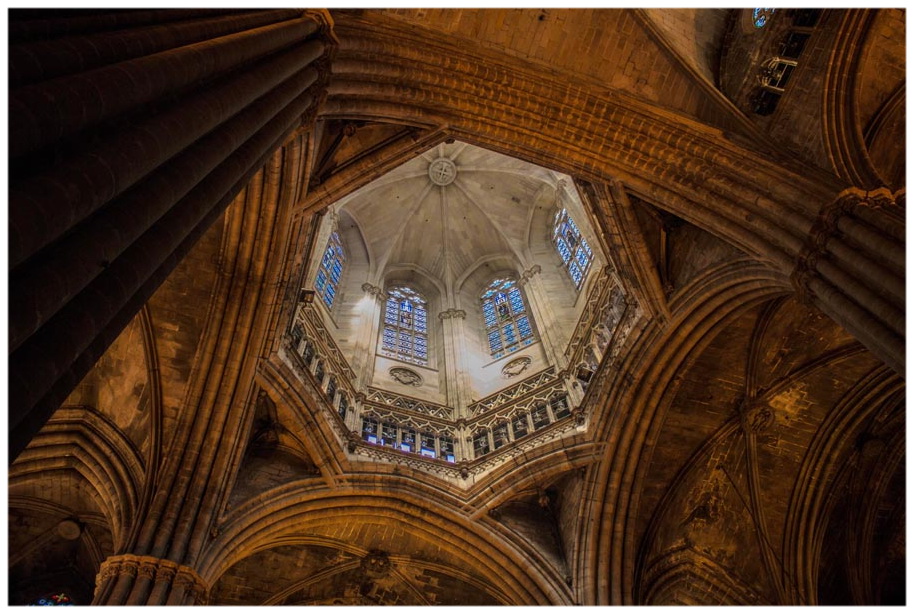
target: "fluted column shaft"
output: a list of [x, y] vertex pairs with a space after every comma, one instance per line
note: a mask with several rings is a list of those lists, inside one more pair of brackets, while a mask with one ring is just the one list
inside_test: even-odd
[[[310, 115], [312, 121], [326, 86], [333, 39], [323, 14], [279, 11], [201, 12], [143, 11], [128, 17], [109, 15], [31, 20], [28, 13], [10, 15], [17, 84], [10, 93], [11, 152], [10, 169], [10, 290], [14, 307], [10, 320], [10, 458], [16, 456], [180, 260], [273, 151]], [[101, 40], [108, 50], [79, 62], [61, 58], [61, 49], [72, 47], [84, 53]], [[68, 39], [29, 42], [43, 33], [70, 34]], [[116, 41], [134, 42], [118, 52]]]
[[903, 373], [905, 361], [905, 273], [901, 264], [905, 250], [903, 236], [904, 231], [903, 190], [893, 195], [888, 189], [868, 190], [849, 188], [823, 207], [798, 257], [792, 280], [801, 300], [815, 305], [845, 328], [897, 372]]
[[110, 557], [103, 562], [96, 579], [96, 590], [92, 605], [201, 605], [206, 603], [207, 585], [192, 568], [164, 559], [148, 556], [123, 554]]

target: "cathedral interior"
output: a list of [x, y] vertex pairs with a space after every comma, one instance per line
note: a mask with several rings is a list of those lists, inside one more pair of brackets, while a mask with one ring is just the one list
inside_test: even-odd
[[905, 9], [244, 9], [9, 10], [8, 603], [100, 605], [881, 605], [905, 604]]

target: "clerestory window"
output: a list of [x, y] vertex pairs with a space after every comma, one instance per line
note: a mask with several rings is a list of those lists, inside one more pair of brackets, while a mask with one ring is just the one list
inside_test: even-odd
[[494, 358], [500, 358], [532, 343], [535, 339], [532, 322], [522, 293], [515, 280], [500, 278], [492, 281], [481, 296], [484, 321], [490, 352]]
[[554, 223], [553, 240], [555, 247], [565, 266], [576, 288], [580, 289], [593, 259], [593, 254], [591, 249], [566, 209], [563, 209], [556, 214]]
[[772, 8], [753, 8], [753, 23], [757, 29], [764, 27], [775, 13], [776, 9]]
[[422, 365], [428, 365], [427, 302], [419, 293], [406, 286], [398, 286], [388, 290], [388, 296], [383, 317], [382, 336], [382, 353], [393, 358]]
[[338, 233], [334, 230], [331, 234], [315, 280], [315, 287], [328, 309], [332, 309], [338, 289], [346, 258]]

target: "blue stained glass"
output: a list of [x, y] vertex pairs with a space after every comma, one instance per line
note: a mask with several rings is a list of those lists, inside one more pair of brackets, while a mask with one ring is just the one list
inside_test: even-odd
[[392, 350], [395, 344], [396, 333], [393, 329], [389, 328], [384, 328], [383, 341], [385, 347]]
[[557, 241], [558, 249], [563, 262], [567, 262], [571, 258], [571, 254], [565, 242], [562, 238], [558, 238]]
[[523, 300], [519, 289], [514, 288], [510, 291], [509, 296], [510, 304], [513, 312], [516, 314], [523, 312], [525, 310]]
[[328, 308], [332, 308], [333, 301], [335, 296], [335, 292], [332, 285], [328, 284], [324, 293], [323, 299]]
[[319, 271], [315, 282], [315, 286], [317, 290], [322, 291], [326, 282], [326, 276], [324, 271]]
[[334, 258], [334, 251], [333, 246], [328, 246], [324, 256], [322, 260], [322, 267], [329, 268]]
[[586, 253], [580, 247], [575, 254], [576, 259], [582, 270], [584, 270], [588, 267], [589, 260]]
[[581, 246], [584, 250], [588, 257], [588, 261], [592, 256], [592, 252], [586, 240], [582, 238], [581, 239]]
[[573, 230], [576, 234], [580, 234], [580, 232], [570, 216], [567, 216], [567, 212], [566, 215], [566, 219], [568, 223], [568, 224]]
[[526, 338], [532, 336], [532, 330], [530, 326], [529, 321], [527, 317], [520, 317], [517, 322], [519, 331], [522, 338]]
[[578, 268], [576, 264], [572, 263], [569, 268], [570, 273], [573, 280], [576, 286], [580, 286], [583, 277], [581, 272], [579, 268]]
[[505, 340], [507, 344], [514, 344], [517, 340], [516, 335], [513, 324], [508, 324], [503, 327], [504, 332]]
[[335, 260], [332, 267], [330, 272], [330, 276], [332, 280], [335, 284], [339, 282], [342, 271], [342, 265], [339, 260]]
[[496, 351], [502, 349], [502, 344], [500, 336], [498, 330], [492, 330], [488, 335], [489, 344], [492, 351]]

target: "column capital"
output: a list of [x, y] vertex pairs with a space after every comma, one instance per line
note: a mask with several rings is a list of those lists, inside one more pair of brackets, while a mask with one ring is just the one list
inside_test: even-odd
[[383, 302], [388, 298], [387, 295], [381, 287], [373, 285], [367, 282], [362, 284], [361, 289], [369, 295], [374, 297], [378, 300]]
[[886, 187], [871, 190], [852, 187], [842, 191], [831, 201], [822, 206], [816, 219], [809, 231], [805, 243], [797, 255], [794, 269], [791, 275], [791, 279], [800, 301], [806, 304], [812, 302], [810, 282], [817, 274], [818, 261], [827, 255], [829, 241], [837, 237], [839, 232], [838, 225], [841, 219], [852, 214], [858, 209], [883, 210], [892, 215], [902, 208], [898, 201], [904, 202], [904, 190], [893, 193]]
[[451, 319], [454, 318], [465, 319], [466, 315], [466, 311], [459, 309], [451, 308], [447, 310], [440, 312], [438, 315], [439, 320]]

